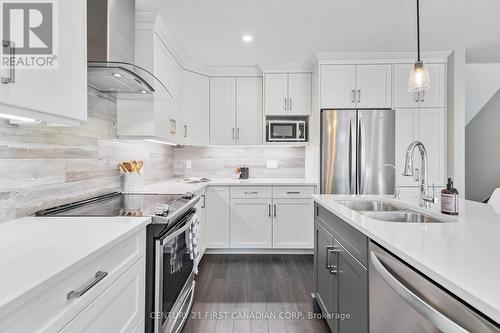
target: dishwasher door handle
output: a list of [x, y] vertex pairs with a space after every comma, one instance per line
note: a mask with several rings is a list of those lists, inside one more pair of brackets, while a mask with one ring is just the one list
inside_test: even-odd
[[465, 333], [469, 332], [447, 317], [438, 310], [429, 304], [409, 289], [385, 268], [373, 250], [370, 254], [370, 260], [376, 270], [381, 276], [384, 281], [411, 307], [430, 322], [442, 332]]

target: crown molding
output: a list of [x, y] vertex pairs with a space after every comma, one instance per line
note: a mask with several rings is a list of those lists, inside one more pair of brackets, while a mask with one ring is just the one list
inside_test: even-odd
[[[317, 53], [316, 58], [319, 64], [354, 64], [362, 62], [363, 63], [413, 63], [416, 58], [416, 52], [340, 52], [338, 53]], [[422, 59], [427, 63], [447, 63], [449, 57], [452, 53], [452, 51], [430, 51], [426, 52], [422, 52]]]

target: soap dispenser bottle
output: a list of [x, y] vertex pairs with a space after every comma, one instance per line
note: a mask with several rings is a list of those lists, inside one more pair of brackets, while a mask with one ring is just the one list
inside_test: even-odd
[[448, 178], [447, 188], [441, 191], [441, 211], [443, 214], [454, 215], [458, 215], [458, 194], [459, 194], [457, 189], [453, 187], [453, 183], [452, 178]]

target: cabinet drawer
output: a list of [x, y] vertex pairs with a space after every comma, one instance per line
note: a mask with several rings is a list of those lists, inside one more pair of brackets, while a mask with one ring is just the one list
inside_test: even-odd
[[360, 262], [366, 267], [368, 263], [368, 238], [362, 233], [323, 207], [315, 203], [315, 219], [330, 230], [343, 247], [348, 251]]
[[314, 186], [274, 186], [273, 189], [273, 198], [280, 198], [284, 199], [291, 198], [310, 198], [314, 193]]
[[74, 319], [68, 325], [64, 327], [61, 333], [81, 332], [134, 332], [132, 331], [144, 332], [144, 307], [145, 271], [144, 258], [142, 258], [125, 273]]
[[272, 198], [272, 187], [246, 186], [232, 186], [230, 192], [230, 197], [233, 198]]
[[[51, 332], [58, 331], [80, 313], [135, 263], [144, 256], [146, 229], [123, 241], [107, 251], [93, 256], [73, 269], [60, 279], [55, 280], [34, 298], [12, 311], [4, 318], [0, 318], [0, 332]], [[100, 271], [108, 273], [79, 297], [67, 298], [70, 292], [84, 290], [89, 283], [96, 280], [95, 274]]]

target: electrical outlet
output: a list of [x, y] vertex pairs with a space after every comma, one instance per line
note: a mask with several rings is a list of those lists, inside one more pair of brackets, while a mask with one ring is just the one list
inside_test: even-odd
[[277, 169], [278, 167], [278, 161], [276, 160], [267, 160], [266, 163], [266, 167], [269, 169]]
[[186, 169], [191, 169], [192, 167], [192, 161], [190, 160], [186, 160]]

